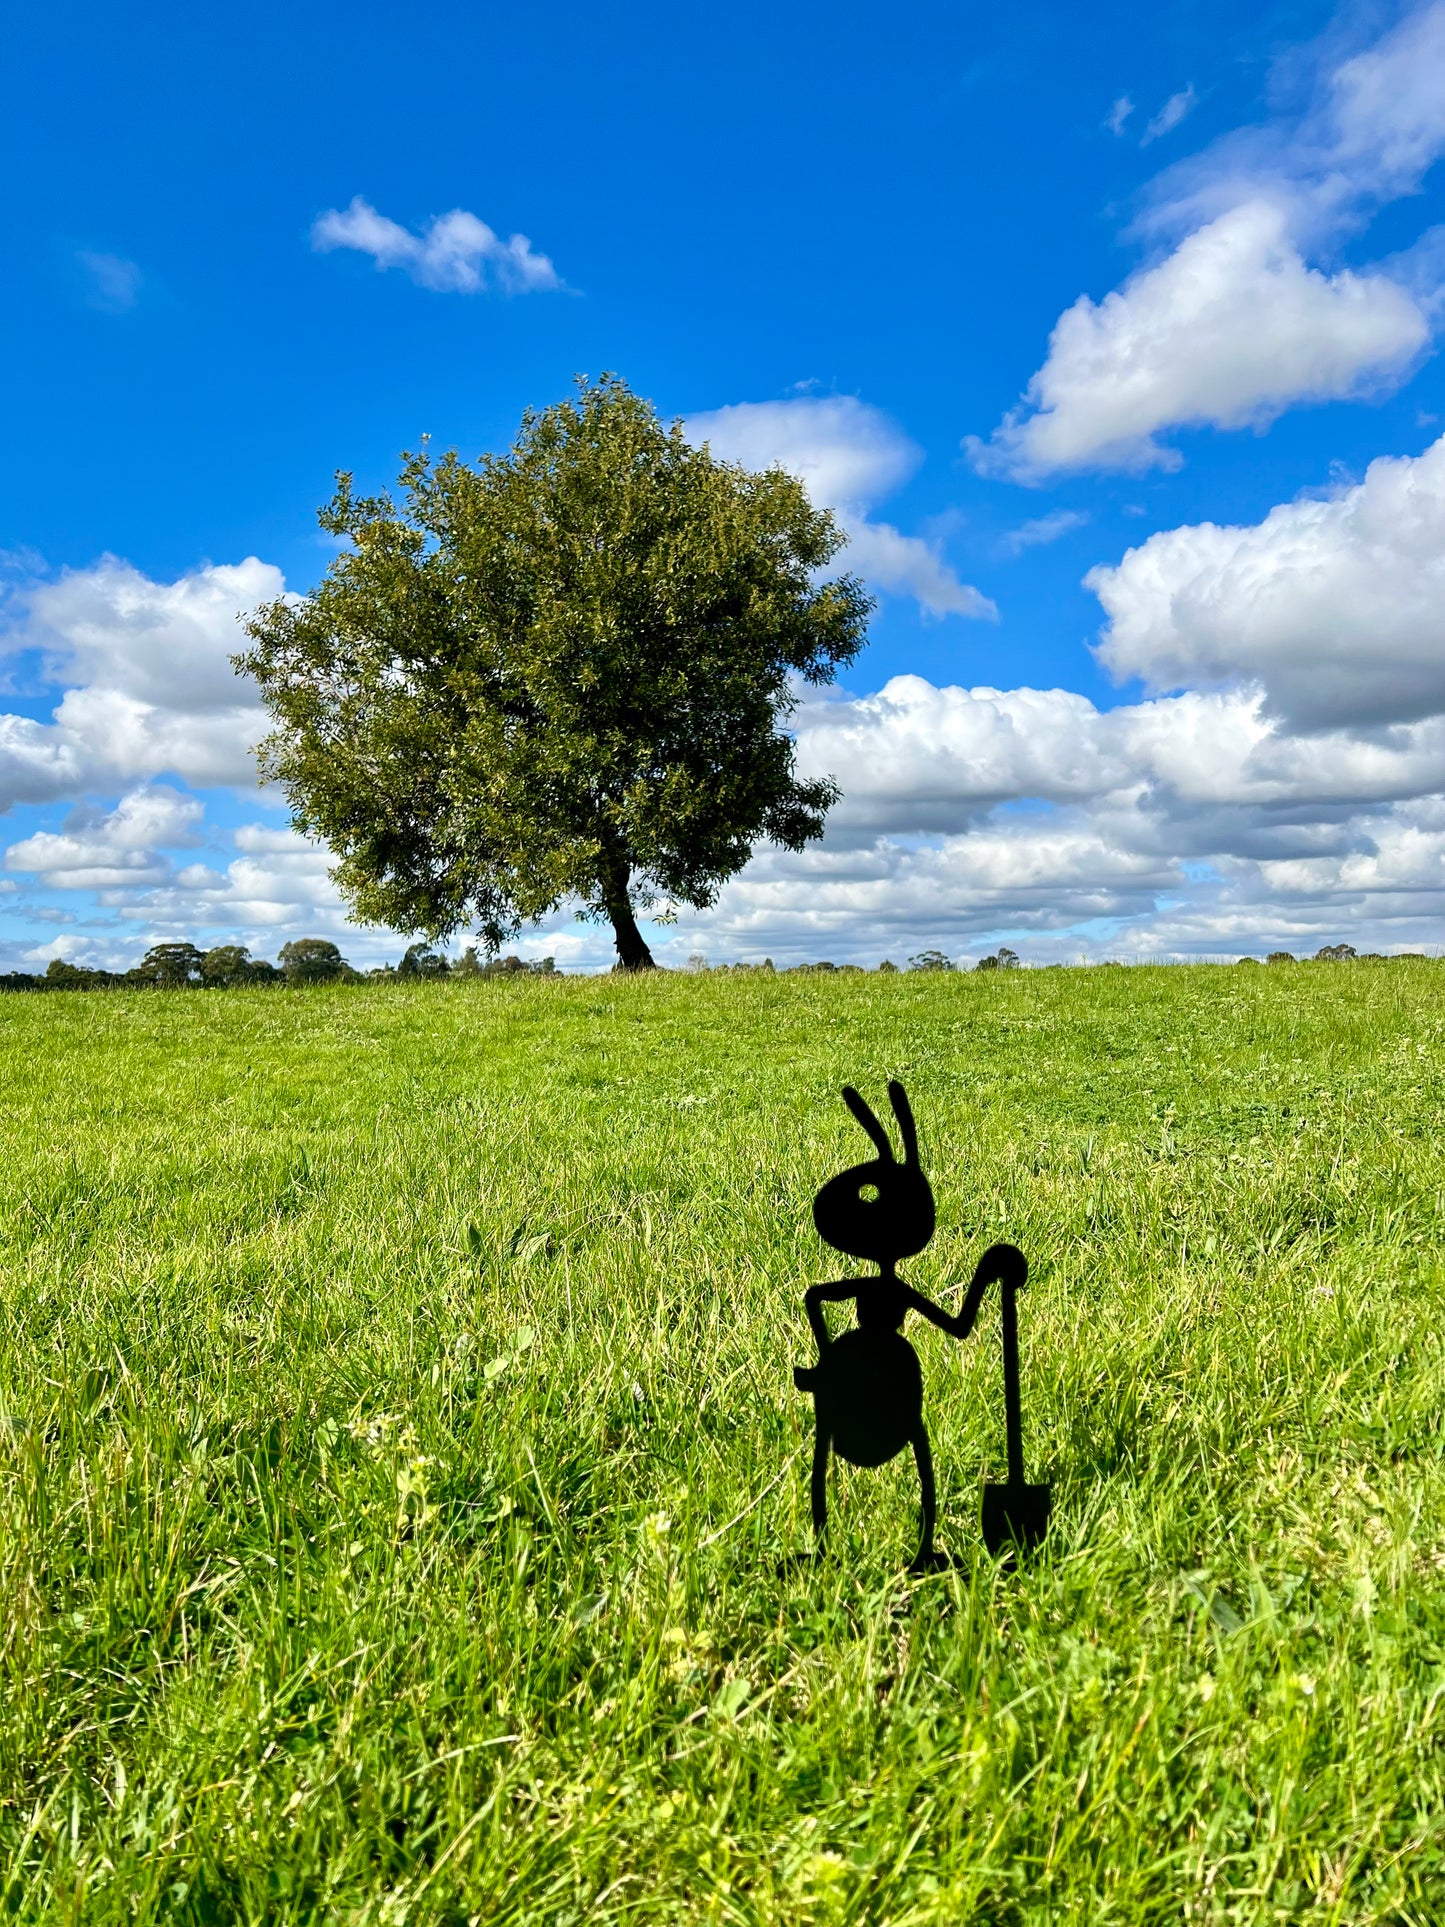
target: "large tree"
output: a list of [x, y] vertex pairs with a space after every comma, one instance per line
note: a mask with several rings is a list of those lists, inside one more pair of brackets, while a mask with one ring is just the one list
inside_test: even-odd
[[795, 850], [820, 834], [837, 785], [796, 777], [793, 741], [781, 727], [794, 703], [794, 679], [825, 684], [862, 646], [870, 602], [855, 577], [819, 578], [845, 537], [783, 469], [752, 474], [692, 446], [618, 379], [607, 377], [524, 421], [512, 450], [469, 467], [455, 455], [406, 457], [400, 495], [359, 496], [344, 473], [320, 524], [345, 545], [311, 595], [262, 607], [247, 624], [253, 645], [235, 661], [256, 678], [275, 727], [261, 748], [262, 771], [283, 785], [298, 826], [329, 844], [354, 918], [438, 940], [472, 926], [494, 947], [568, 898], [613, 926], [620, 965], [645, 969], [653, 962], [635, 915], [663, 901], [705, 907], [763, 837]]

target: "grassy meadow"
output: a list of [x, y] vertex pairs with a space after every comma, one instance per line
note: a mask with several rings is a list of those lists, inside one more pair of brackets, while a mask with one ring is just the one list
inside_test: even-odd
[[[13, 996], [0, 1001], [0, 1917], [43, 1922], [716, 1923], [1393, 1922], [1445, 1921], [1445, 1163], [1445, 964], [1417, 962], [927, 975], [674, 977], [367, 986], [299, 992]], [[918, 1501], [911, 1462], [834, 1476], [830, 1560], [779, 1572], [807, 1544], [811, 1408], [790, 1375], [813, 1358], [801, 1293], [846, 1268], [812, 1232], [812, 1191], [870, 1150], [837, 1094], [851, 1080], [880, 1105], [889, 1073], [908, 1084], [941, 1214], [935, 1242], [904, 1274], [941, 1296], [1002, 1236], [1031, 1258], [1021, 1309], [1028, 1474], [1055, 1482], [1052, 1540], [1019, 1574], [996, 1569], [978, 1540], [980, 1486], [1004, 1461], [997, 1295], [964, 1345], [914, 1321], [952, 1572], [908, 1580]]]

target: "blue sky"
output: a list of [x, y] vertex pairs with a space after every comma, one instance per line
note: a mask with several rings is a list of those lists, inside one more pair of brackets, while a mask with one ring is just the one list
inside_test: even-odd
[[[422, 432], [471, 456], [509, 441], [523, 408], [560, 397], [575, 372], [611, 369], [731, 453], [792, 464], [854, 531], [851, 558], [881, 593], [871, 641], [838, 696], [799, 713], [800, 760], [838, 773], [846, 794], [825, 844], [798, 859], [764, 851], [711, 912], [658, 932], [659, 955], [873, 958], [930, 945], [972, 956], [1004, 939], [1031, 957], [1436, 945], [1445, 895], [1445, 629], [1435, 572], [1445, 530], [1445, 390], [1433, 348], [1445, 278], [1437, 155], [1445, 145], [1445, 15], [1440, 8], [1192, 5], [982, 9], [735, 6], [713, 17], [665, 7], [153, 9], [37, 8], [8, 27], [4, 462], [0, 472], [7, 689], [0, 696], [0, 967], [61, 955], [124, 961], [157, 937], [239, 938], [268, 955], [291, 934], [336, 933], [359, 961], [399, 952], [397, 936], [345, 926], [320, 853], [298, 846], [246, 762], [251, 697], [224, 666], [238, 608], [325, 569], [314, 513], [339, 466], [382, 484]], [[584, 968], [609, 961], [607, 940], [562, 914], [520, 947]]]

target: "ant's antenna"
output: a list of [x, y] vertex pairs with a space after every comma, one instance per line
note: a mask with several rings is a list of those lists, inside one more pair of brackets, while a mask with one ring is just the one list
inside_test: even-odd
[[910, 1103], [902, 1084], [895, 1080], [889, 1080], [888, 1092], [899, 1127], [904, 1147], [906, 1162], [915, 1167], [919, 1164], [916, 1126]]
[[890, 1163], [896, 1162], [896, 1158], [883, 1126], [857, 1091], [851, 1085], [843, 1088], [842, 1097], [855, 1118], [873, 1142], [883, 1160]]

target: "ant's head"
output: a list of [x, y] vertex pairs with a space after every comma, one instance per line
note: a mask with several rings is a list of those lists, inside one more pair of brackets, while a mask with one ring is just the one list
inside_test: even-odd
[[898, 1163], [885, 1129], [855, 1089], [845, 1086], [842, 1095], [851, 1112], [877, 1147], [879, 1157], [844, 1171], [824, 1185], [816, 1195], [813, 1212], [816, 1229], [825, 1242], [842, 1253], [887, 1267], [924, 1249], [936, 1228], [933, 1193], [919, 1165], [915, 1124], [907, 1097], [900, 1083], [890, 1082], [888, 1089], [903, 1144], [906, 1161]]

